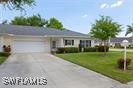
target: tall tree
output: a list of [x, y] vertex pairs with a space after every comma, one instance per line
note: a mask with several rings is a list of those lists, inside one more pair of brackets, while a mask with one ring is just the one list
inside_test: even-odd
[[113, 22], [112, 18], [108, 16], [100, 16], [102, 17], [94, 22], [96, 23], [92, 24], [92, 25], [90, 33], [91, 37], [97, 38], [97, 39], [101, 40], [104, 45], [104, 50], [106, 53], [105, 45], [106, 47], [106, 41], [110, 39], [109, 38], [115, 37], [117, 34], [118, 36], [118, 34], [121, 30], [121, 24], [120, 26], [117, 22]]
[[57, 29], [62, 30], [64, 29], [62, 24], [63, 23], [59, 22], [60, 21], [55, 18], [50, 18], [50, 19], [47, 24], [46, 27], [53, 28]]
[[127, 34], [132, 34], [132, 47], [133, 45], [133, 22], [131, 25], [127, 25], [127, 30], [125, 36], [129, 35]]
[[17, 25], [29, 25], [28, 21], [26, 20], [28, 19], [22, 16], [18, 17], [16, 17], [12, 20], [11, 20], [10, 24]]
[[36, 26], [43, 27], [41, 26], [46, 25], [47, 21], [44, 19], [38, 14], [39, 15], [34, 15], [30, 17], [26, 17], [20, 16], [22, 17], [15, 17], [13, 20], [12, 19], [10, 24], [17, 25], [23, 25], [32, 26]]
[[35, 5], [35, 1], [33, 0], [0, 0], [0, 4], [2, 4], [7, 7], [11, 10], [13, 9], [20, 10], [24, 10], [24, 6], [26, 5], [30, 6]]

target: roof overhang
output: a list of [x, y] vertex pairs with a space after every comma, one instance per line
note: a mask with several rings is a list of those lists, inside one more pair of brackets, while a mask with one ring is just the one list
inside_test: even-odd
[[0, 35], [5, 36], [20, 37], [56, 37], [63, 38], [61, 37], [66, 38], [86, 38], [87, 39], [91, 37], [87, 36], [71, 36], [59, 35], [46, 35], [42, 36], [36, 35], [17, 35], [5, 33], [0, 33]]

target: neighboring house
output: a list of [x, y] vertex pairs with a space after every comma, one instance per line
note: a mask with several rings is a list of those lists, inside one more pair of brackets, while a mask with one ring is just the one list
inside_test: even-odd
[[[122, 41], [125, 40], [126, 40], [130, 43], [127, 45], [131, 45], [132, 43], [132, 38], [130, 37], [117, 37], [115, 38], [111, 38], [111, 39], [107, 41], [107, 43], [114, 47], [115, 46], [123, 46]], [[97, 45], [101, 44], [99, 43], [101, 42], [97, 39], [95, 39], [94, 42], [94, 46]]]
[[23, 26], [8, 25], [0, 24], [0, 51], [2, 51], [3, 44], [4, 45], [10, 45], [11, 47], [12, 53], [17, 53], [34, 52], [46, 52], [48, 53], [52, 51], [52, 50], [56, 50], [59, 47], [78, 47], [80, 43], [86, 47], [93, 46], [93, 40], [86, 34], [84, 34], [68, 30], [57, 30], [50, 28], [39, 27]]

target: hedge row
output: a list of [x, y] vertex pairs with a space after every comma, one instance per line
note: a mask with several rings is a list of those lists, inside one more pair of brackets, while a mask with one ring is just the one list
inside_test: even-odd
[[57, 53], [78, 53], [79, 52], [79, 48], [77, 47], [61, 47], [57, 49]]
[[98, 50], [98, 48], [96, 47], [86, 47], [88, 48], [84, 48], [84, 52], [97, 52]]
[[[77, 53], [82, 51], [79, 49], [81, 48], [76, 47], [62, 47], [58, 48], [56, 53]], [[83, 51], [82, 52], [104, 52], [106, 50], [107, 53], [109, 51], [109, 47], [107, 46], [103, 47], [105, 46], [100, 46], [98, 47], [91, 47], [83, 48]]]
[[0, 52], [0, 56], [7, 57], [11, 54], [10, 53], [4, 52]]

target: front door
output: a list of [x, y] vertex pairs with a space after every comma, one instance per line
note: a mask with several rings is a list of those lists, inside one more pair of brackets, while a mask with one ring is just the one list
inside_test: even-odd
[[52, 41], [52, 49], [56, 49], [56, 41]]

